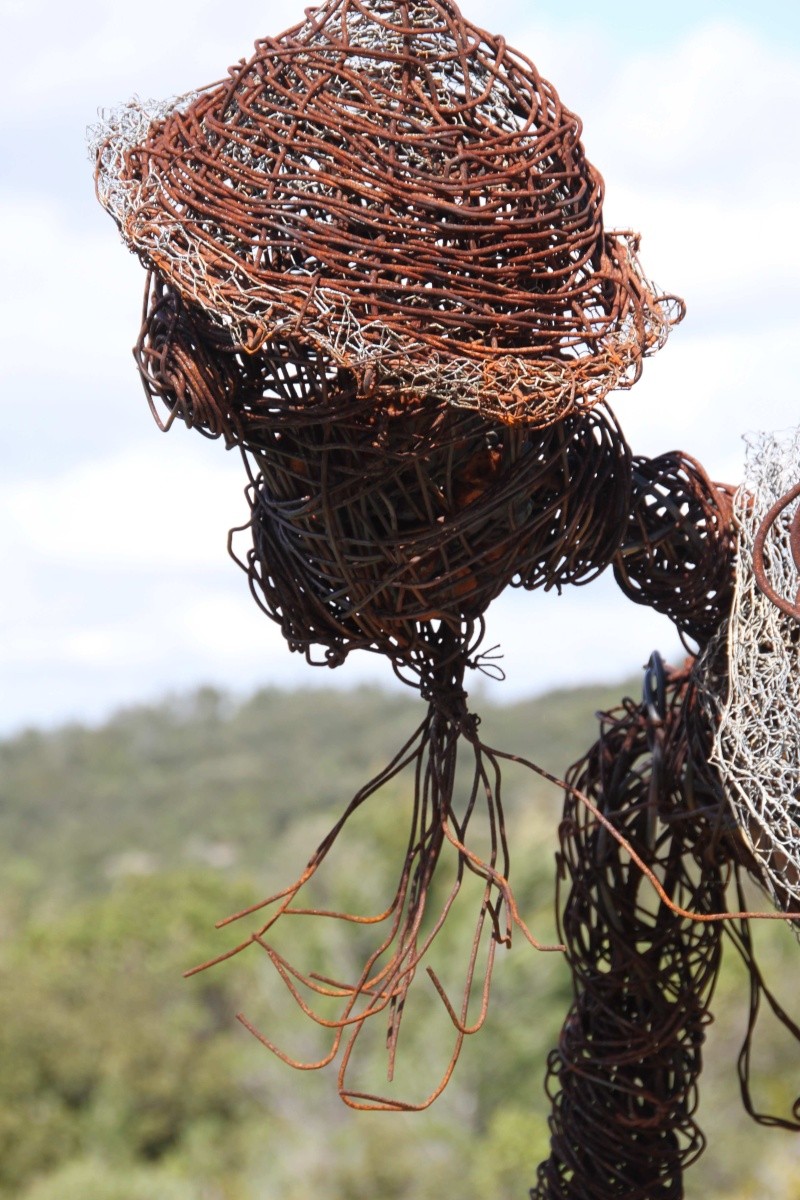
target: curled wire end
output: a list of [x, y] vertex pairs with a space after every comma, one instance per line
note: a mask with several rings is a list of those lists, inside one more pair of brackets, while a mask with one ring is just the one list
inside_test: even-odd
[[[764, 517], [757, 531], [753, 547], [753, 569], [757, 585], [761, 591], [782, 613], [800, 621], [800, 588], [793, 602], [779, 595], [772, 586], [768, 578], [765, 551], [767, 537], [786, 508], [800, 497], [800, 482], [799, 482], [772, 505]], [[800, 505], [793, 517], [789, 526], [789, 548], [796, 569], [800, 574]]]
[[506, 678], [506, 672], [498, 663], [505, 657], [497, 644], [477, 654], [467, 662], [467, 666], [498, 682], [503, 682]]

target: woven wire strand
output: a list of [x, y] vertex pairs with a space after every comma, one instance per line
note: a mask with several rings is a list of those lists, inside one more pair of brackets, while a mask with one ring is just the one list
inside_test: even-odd
[[[559, 874], [569, 885], [560, 925], [573, 980], [574, 999], [556, 1050], [549, 1057], [547, 1089], [552, 1101], [550, 1157], [540, 1165], [533, 1200], [681, 1200], [683, 1172], [702, 1152], [705, 1141], [694, 1119], [708, 1005], [719, 967], [722, 924], [695, 922], [675, 913], [659, 900], [617, 839], [567, 790], [560, 835]], [[698, 912], [724, 911], [723, 867], [731, 852], [712, 833], [720, 791], [695, 787], [696, 811], [691, 819], [686, 812], [687, 764], [686, 710], [695, 703], [685, 670], [670, 673], [661, 710], [631, 701], [601, 717], [599, 742], [569, 772], [566, 783], [590, 797], [659, 878], [674, 903]]]
[[234, 345], [253, 351], [266, 341], [299, 339], [353, 372], [365, 399], [382, 386], [419, 398], [433, 391], [443, 402], [475, 409], [495, 419], [546, 424], [637, 379], [643, 356], [657, 350], [683, 312], [680, 300], [658, 294], [641, 271], [636, 236], [606, 234], [602, 221], [603, 180], [583, 156], [580, 123], [529, 61], [502, 41], [469, 24], [447, 0], [330, 0], [299, 25], [256, 44], [256, 53], [224, 82], [151, 110], [136, 100], [111, 113], [93, 133], [98, 197], [117, 222], [128, 245], [227, 332]]

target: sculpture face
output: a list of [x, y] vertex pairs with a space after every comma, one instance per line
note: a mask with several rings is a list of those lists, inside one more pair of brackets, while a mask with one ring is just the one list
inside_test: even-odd
[[236, 353], [201, 313], [188, 308], [168, 285], [154, 284], [136, 355], [155, 411], [165, 410], [164, 427], [177, 415], [187, 423], [245, 446], [253, 480], [250, 492], [253, 545], [244, 564], [259, 602], [281, 627], [291, 647], [333, 666], [355, 648], [378, 650], [412, 678], [435, 653], [440, 621], [455, 631], [479, 621], [491, 601], [511, 582], [528, 589], [585, 581], [604, 568], [616, 552], [627, 527], [630, 502], [630, 454], [612, 415], [601, 405], [543, 429], [489, 422], [475, 412], [438, 403], [435, 396], [415, 403], [407, 397], [364, 405], [353, 372], [332, 369], [323, 355], [298, 343], [266, 344], [252, 354]]

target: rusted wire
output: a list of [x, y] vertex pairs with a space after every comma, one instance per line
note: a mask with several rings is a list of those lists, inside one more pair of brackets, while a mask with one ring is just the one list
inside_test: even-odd
[[[738, 1066], [747, 1111], [765, 1123], [797, 1128], [797, 1105], [791, 1118], [756, 1113], [750, 1094], [750, 1057], [759, 1000], [764, 998], [792, 1037], [800, 1041], [800, 1032], [768, 990], [755, 960], [740, 878], [743, 867], [753, 870], [752, 856], [730, 817], [717, 777], [707, 765], [710, 740], [703, 704], [691, 681], [690, 665], [664, 674], [660, 685], [646, 690], [643, 704], [626, 701], [620, 709], [601, 715], [600, 740], [568, 773], [558, 875], [569, 884], [560, 926], [573, 979], [574, 999], [559, 1041], [549, 1059], [547, 1089], [552, 1101], [550, 1157], [540, 1165], [532, 1200], [657, 1200], [683, 1197], [683, 1172], [703, 1152], [705, 1141], [694, 1119], [708, 1010], [720, 962], [722, 933], [729, 934], [743, 958], [751, 979], [750, 1018]], [[660, 881], [664, 896], [654, 897], [628, 847]], [[725, 889], [733, 877], [741, 916], [726, 912]], [[653, 656], [648, 678], [659, 673], [660, 661]], [[587, 797], [604, 819], [602, 823], [583, 800]]]
[[[541, 945], [525, 924], [508, 883], [509, 855], [502, 805], [500, 765], [496, 753], [479, 739], [477, 718], [467, 711], [465, 695], [459, 686], [465, 666], [458, 641], [444, 633], [440, 644], [442, 668], [434, 684], [427, 719], [380, 774], [363, 787], [322, 842], [297, 880], [277, 894], [219, 923], [228, 924], [268, 910], [267, 919], [237, 946], [187, 973], [201, 972], [255, 945], [267, 955], [296, 1004], [306, 1016], [332, 1033], [329, 1051], [315, 1061], [303, 1062], [291, 1057], [240, 1013], [240, 1021], [283, 1061], [299, 1069], [318, 1069], [329, 1065], [341, 1053], [338, 1088], [341, 1098], [352, 1108], [408, 1111], [426, 1108], [439, 1096], [449, 1080], [466, 1037], [479, 1029], [485, 1019], [496, 946], [509, 945], [515, 928], [538, 950], [563, 950], [562, 946]], [[454, 1026], [453, 1049], [440, 1081], [424, 1099], [415, 1102], [356, 1089], [348, 1082], [352, 1054], [367, 1020], [382, 1015], [387, 1021], [388, 1076], [392, 1080], [400, 1024], [415, 974], [430, 952], [461, 889], [466, 872], [484, 881], [461, 998], [455, 1007], [430, 965], [426, 971]], [[395, 895], [379, 915], [364, 915], [305, 907], [299, 897], [323, 863], [349, 819], [384, 786], [410, 767], [416, 780], [406, 855]], [[376, 928], [376, 938], [357, 979], [348, 983], [302, 971], [279, 953], [267, 936], [278, 920], [307, 915]], [[439, 859], [448, 852], [454, 860], [453, 881], [437, 911], [431, 912], [432, 881]], [[485, 809], [490, 853], [484, 858], [470, 848], [471, 826], [480, 807]], [[471, 780], [459, 801], [455, 784], [458, 754], [468, 746], [472, 761]], [[314, 1008], [315, 996], [341, 1001], [339, 1015], [327, 1019]], [[470, 1016], [474, 993], [480, 996], [478, 1015]], [[484, 955], [482, 970], [477, 966], [481, 951]]]
[[[425, 681], [430, 646], [438, 644], [440, 623], [454, 631], [478, 624], [491, 601], [508, 585], [555, 587], [593, 577], [610, 561], [625, 525], [629, 484], [628, 449], [611, 415], [601, 407], [540, 432], [486, 424], [478, 415], [448, 407], [423, 406], [291, 432], [260, 430], [260, 449], [247, 457], [258, 470], [250, 485], [252, 547], [243, 562], [258, 602], [280, 625], [289, 645], [314, 661], [314, 644], [325, 646], [323, 661], [336, 666], [353, 647], [376, 650], [389, 658], [400, 676]], [[477, 642], [471, 631], [461, 640], [466, 657], [472, 660]]]
[[732, 602], [735, 537], [732, 515], [732, 487], [712, 482], [698, 462], [683, 451], [673, 451], [651, 459], [637, 456], [633, 463], [633, 496], [629, 528], [614, 564], [615, 578], [625, 594], [636, 603], [644, 604], [670, 616], [680, 631], [704, 645], [726, 619]]
[[[487, 605], [507, 586], [556, 588], [593, 579], [612, 560], [623, 592], [671, 616], [682, 633], [705, 645], [717, 635], [730, 607], [734, 542], [730, 495], [684, 453], [634, 459], [604, 399], [612, 389], [629, 386], [684, 312], [680, 300], [658, 293], [642, 273], [636, 235], [604, 231], [602, 178], [584, 157], [580, 123], [526, 58], [464, 20], [451, 0], [329, 0], [286, 33], [263, 41], [219, 83], [152, 109], [132, 101], [95, 132], [97, 194], [149, 271], [136, 358], [154, 416], [164, 430], [177, 419], [241, 449], [248, 473], [249, 545], [240, 559], [258, 603], [308, 661], [337, 666], [354, 648], [379, 652], [428, 701], [428, 716], [387, 767], [360, 790], [292, 885], [229, 920], [270, 912], [244, 941], [196, 971], [255, 946], [266, 955], [297, 1006], [331, 1035], [330, 1051], [314, 1062], [297, 1062], [241, 1014], [243, 1024], [288, 1063], [311, 1070], [340, 1058], [339, 1093], [352, 1108], [424, 1109], [446, 1086], [465, 1039], [485, 1018], [495, 952], [517, 929], [536, 947], [511, 892], [500, 767], [510, 759], [554, 776], [482, 742], [463, 687], [467, 668], [493, 669], [481, 649]], [[763, 872], [728, 815], [709, 757], [708, 728], [685, 670], [604, 721], [600, 742], [568, 779], [560, 865], [572, 882], [562, 924], [576, 1001], [551, 1065], [553, 1150], [540, 1172], [537, 1196], [661, 1198], [681, 1195], [681, 1171], [703, 1148], [693, 1113], [702, 1039], [725, 921], [751, 974], [751, 1023], [763, 995], [794, 1037], [798, 1032], [763, 985], [748, 935], [749, 913], [740, 891], [736, 912], [725, 911], [722, 884], [744, 866], [763, 881]], [[409, 838], [394, 897], [375, 915], [314, 908], [305, 893], [350, 817], [405, 770], [413, 775]], [[423, 963], [455, 1031], [452, 1054], [439, 1083], [419, 1102], [359, 1090], [351, 1081], [352, 1053], [368, 1020], [385, 1017], [390, 1079], [409, 988]], [[377, 932], [355, 978], [341, 980], [296, 966], [270, 940], [274, 923], [311, 915]], [[483, 882], [460, 1001], [454, 1004], [427, 959], [469, 873]], [[453, 862], [451, 890], [434, 900], [433, 871], [447, 854]], [[739, 1063], [746, 1106], [759, 1118], [749, 1094], [749, 1035]], [[458, 756], [471, 760], [466, 794], [457, 796]], [[473, 837], [479, 808], [485, 812], [485, 840]], [[318, 1007], [339, 1003], [332, 1019]]]
[[[753, 569], [759, 589], [764, 593], [781, 612], [800, 621], [800, 589], [799, 587], [792, 601], [778, 594], [770, 581], [765, 559], [765, 548], [768, 536], [775, 527], [784, 511], [800, 497], [800, 481], [770, 507], [763, 519], [756, 534], [753, 550]], [[788, 526], [788, 540], [791, 557], [798, 575], [800, 575], [800, 506], [798, 506]]]
[[267, 38], [221, 82], [149, 113], [135, 101], [112, 114], [95, 135], [97, 191], [131, 248], [222, 328], [238, 350], [253, 351], [268, 341], [311, 346], [354, 374], [359, 396], [372, 399], [384, 389], [419, 399], [431, 393], [496, 419], [546, 424], [637, 379], [643, 356], [656, 350], [684, 311], [680, 300], [657, 294], [641, 272], [636, 235], [605, 233], [602, 220], [603, 179], [585, 159], [580, 123], [529, 61], [498, 39], [466, 22], [451, 0], [330, 0], [277, 38]]

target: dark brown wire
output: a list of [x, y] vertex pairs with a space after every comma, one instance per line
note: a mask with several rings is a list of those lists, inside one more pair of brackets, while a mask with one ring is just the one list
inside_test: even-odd
[[732, 487], [712, 482], [700, 464], [685, 452], [673, 451], [651, 459], [637, 456], [633, 462], [632, 504], [629, 525], [614, 564], [615, 578], [625, 594], [636, 603], [643, 604], [669, 616], [680, 631], [704, 646], [728, 616], [733, 596], [733, 572], [736, 541], [732, 511]]
[[261, 448], [247, 455], [257, 474], [250, 487], [252, 547], [243, 562], [258, 602], [280, 625], [289, 644], [313, 661], [313, 645], [325, 646], [325, 662], [335, 666], [354, 647], [376, 650], [390, 658], [398, 672], [425, 675], [426, 646], [436, 641], [440, 622], [454, 630], [479, 621], [491, 601], [509, 584], [552, 587], [593, 577], [608, 563], [619, 542], [626, 515], [629, 484], [628, 449], [611, 416], [600, 407], [541, 432], [489, 425], [473, 412], [424, 406], [390, 415], [373, 411], [370, 417], [268, 436], [262, 429]]
[[228, 445], [243, 444], [258, 448], [262, 429], [266, 431], [268, 445], [277, 427], [301, 428], [326, 421], [346, 419], [366, 411], [352, 373], [335, 365], [328, 356], [293, 339], [271, 340], [254, 353], [246, 353], [203, 310], [183, 300], [175, 287], [151, 270], [146, 279], [142, 324], [134, 353], [151, 410], [160, 429], [167, 431], [177, 418], [210, 438], [222, 437]]
[[[428, 700], [428, 716], [388, 766], [358, 792], [294, 884], [231, 920], [269, 908], [267, 920], [220, 960], [258, 946], [303, 1012], [332, 1032], [331, 1052], [315, 1063], [297, 1063], [242, 1015], [242, 1022], [286, 1061], [308, 1068], [327, 1064], [341, 1051], [339, 1092], [351, 1107], [426, 1108], [447, 1084], [464, 1040], [485, 1018], [495, 948], [518, 929], [536, 946], [513, 900], [501, 797], [501, 764], [514, 756], [483, 744], [463, 686], [467, 667], [492, 668], [480, 651], [486, 607], [507, 586], [556, 588], [594, 578], [612, 560], [623, 592], [671, 617], [683, 635], [708, 643], [730, 609], [734, 545], [729, 492], [684, 453], [634, 460], [603, 397], [614, 386], [629, 386], [682, 312], [681, 302], [655, 293], [642, 274], [634, 235], [608, 235], [602, 221], [603, 180], [585, 158], [578, 121], [527, 59], [464, 20], [451, 0], [329, 0], [280, 37], [264, 39], [227, 79], [172, 107], [136, 142], [114, 129], [98, 146], [97, 189], [149, 271], [136, 357], [153, 413], [163, 429], [176, 419], [241, 449], [248, 469], [249, 545], [242, 559], [253, 593], [294, 650], [335, 667], [355, 647], [379, 652]], [[798, 1118], [762, 1115], [749, 1092], [752, 1031], [762, 998], [794, 1038], [800, 1032], [767, 989], [755, 960], [747, 918], [745, 908], [739, 872], [760, 872], [731, 820], [708, 760], [710, 726], [685, 671], [671, 674], [663, 690], [604, 718], [600, 741], [568, 779], [559, 864], [570, 885], [562, 926], [575, 987], [574, 1005], [549, 1065], [553, 1153], [540, 1169], [537, 1198], [668, 1200], [682, 1195], [682, 1172], [704, 1145], [693, 1118], [704, 1031], [724, 924], [751, 974], [750, 1024], [739, 1064], [745, 1106], [757, 1119], [795, 1129]], [[484, 886], [460, 1004], [453, 1004], [431, 968], [428, 975], [454, 1027], [454, 1050], [439, 1084], [420, 1102], [361, 1092], [351, 1081], [352, 1052], [368, 1018], [386, 1016], [390, 1076], [410, 984], [437, 937], [468, 871]], [[311, 910], [301, 897], [350, 816], [406, 768], [413, 773], [410, 832], [397, 890], [381, 914]], [[292, 964], [269, 939], [273, 924], [310, 914], [381, 929], [357, 979], [334, 980]], [[436, 910], [430, 884], [441, 855], [455, 854], [455, 882]], [[468, 835], [480, 805], [486, 813], [490, 852], [476, 855]], [[458, 754], [472, 761], [466, 797], [455, 796]], [[338, 1018], [321, 1018], [313, 998], [341, 1001]], [[723, 883], [736, 879], [738, 908], [726, 913]]]
[[412, 404], [400, 394], [366, 407], [358, 401], [354, 377], [307, 346], [269, 343], [253, 354], [239, 352], [199, 311], [183, 302], [172, 287], [151, 273], [146, 287], [144, 318], [135, 353], [150, 404], [162, 429], [178, 418], [247, 451], [252, 546], [241, 559], [259, 604], [280, 626], [289, 645], [313, 660], [336, 666], [355, 647], [387, 654], [397, 669], [416, 675], [440, 620], [454, 630], [479, 621], [491, 601], [510, 583], [529, 589], [587, 582], [601, 572], [616, 553], [629, 519], [631, 454], [613, 414], [601, 404], [544, 430], [486, 421], [476, 413], [439, 404], [435, 396]]
[[[560, 926], [573, 979], [574, 999], [558, 1044], [548, 1060], [547, 1090], [552, 1102], [550, 1157], [540, 1165], [532, 1200], [679, 1200], [684, 1196], [683, 1173], [701, 1154], [706, 1143], [694, 1119], [705, 1031], [725, 932], [744, 959], [751, 982], [750, 1013], [738, 1067], [746, 1109], [761, 1122], [797, 1129], [798, 1105], [790, 1118], [757, 1112], [750, 1094], [751, 1050], [760, 1001], [764, 998], [792, 1038], [800, 1042], [800, 1032], [766, 986], [756, 961], [747, 916], [697, 922], [674, 908], [710, 915], [726, 913], [725, 886], [734, 879], [738, 910], [745, 911], [740, 873], [754, 868], [747, 845], [729, 817], [725, 798], [708, 761], [710, 734], [705, 707], [691, 682], [690, 665], [664, 674], [640, 705], [630, 701], [601, 717], [599, 742], [568, 772], [558, 876], [568, 886]], [[657, 899], [618, 834], [661, 882], [665, 897]], [[613, 828], [601, 823], [582, 799], [587, 796]], [[651, 671], [661, 662], [653, 655]]]

